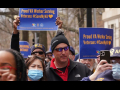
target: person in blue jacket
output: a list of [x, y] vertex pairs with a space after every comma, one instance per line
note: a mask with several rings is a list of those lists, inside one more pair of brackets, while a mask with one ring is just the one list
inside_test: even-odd
[[[115, 48], [111, 48], [110, 51], [110, 63], [112, 66], [112, 68], [111, 69], [107, 69], [103, 72], [98, 74], [97, 73], [95, 77], [94, 75], [94, 79], [91, 79], [91, 76], [93, 77], [92, 75], [89, 77], [83, 78], [82, 81], [93, 81], [91, 80], [100, 81], [120, 81], [120, 47], [113, 47]], [[102, 64], [105, 65], [107, 64]]]
[[112, 65], [106, 62], [108, 61], [104, 60], [101, 60], [97, 66], [95, 72], [91, 75], [87, 77], [85, 77], [80, 81], [95, 81], [97, 76], [103, 72], [107, 70], [112, 70]]
[[111, 48], [110, 51], [110, 62], [112, 65], [112, 70], [107, 70], [101, 73], [97, 76], [95, 80], [98, 81], [120, 81], [120, 47], [113, 47], [115, 48]]

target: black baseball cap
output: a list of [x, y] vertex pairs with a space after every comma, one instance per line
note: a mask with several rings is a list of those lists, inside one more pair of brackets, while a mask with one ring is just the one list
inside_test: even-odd
[[31, 54], [35, 49], [39, 49], [44, 50], [42, 51], [46, 54], [45, 46], [39, 43], [36, 44], [31, 47]]
[[46, 54], [50, 54], [48, 53], [52, 54], [52, 51], [46, 51]]

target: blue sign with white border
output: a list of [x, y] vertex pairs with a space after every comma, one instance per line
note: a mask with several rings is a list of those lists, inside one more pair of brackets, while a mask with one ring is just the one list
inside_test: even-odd
[[28, 58], [29, 55], [31, 55], [31, 49], [29, 43], [26, 41], [19, 41], [20, 49], [20, 51], [24, 58]]
[[58, 13], [57, 8], [19, 8], [20, 24], [17, 28], [19, 30], [27, 30], [38, 31], [42, 30], [40, 31], [53, 31], [58, 30], [58, 26], [56, 26], [55, 21], [56, 23], [56, 19], [58, 15]]
[[112, 49], [113, 45], [113, 29], [105, 28], [79, 28], [79, 49], [80, 59], [96, 59], [100, 52], [100, 50], [110, 50], [111, 47]]

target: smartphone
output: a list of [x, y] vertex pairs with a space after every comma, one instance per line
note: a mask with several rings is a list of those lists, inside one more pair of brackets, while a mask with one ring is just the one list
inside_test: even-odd
[[101, 50], [100, 53], [100, 60], [106, 60], [109, 64], [110, 62], [110, 51], [108, 50]]

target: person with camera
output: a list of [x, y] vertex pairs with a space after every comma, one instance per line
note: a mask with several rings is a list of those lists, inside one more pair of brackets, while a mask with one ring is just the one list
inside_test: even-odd
[[[107, 63], [109, 62], [101, 60], [98, 65], [97, 68], [98, 68], [95, 72], [97, 73], [93, 73], [90, 77], [86, 77], [81, 80], [86, 81], [95, 81], [93, 80], [98, 81], [120, 81], [120, 47], [113, 47], [115, 48], [111, 48], [110, 51], [110, 64]], [[103, 69], [103, 71], [99, 72], [99, 71]], [[97, 57], [100, 58], [100, 55]]]
[[112, 66], [112, 70], [107, 70], [101, 73], [97, 76], [95, 80], [98, 81], [120, 81], [120, 47], [113, 47], [115, 48], [111, 48], [110, 51], [110, 63]]
[[87, 77], [85, 77], [80, 81], [95, 81], [97, 76], [103, 72], [107, 70], [112, 70], [112, 65], [110, 64], [105, 60], [101, 60], [97, 66], [95, 72], [91, 75]]

